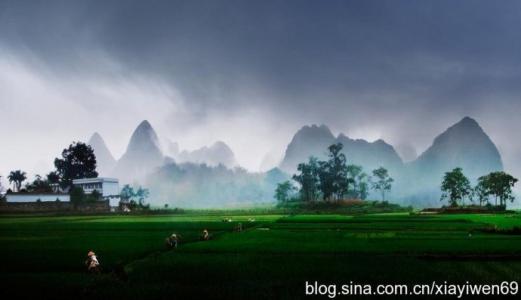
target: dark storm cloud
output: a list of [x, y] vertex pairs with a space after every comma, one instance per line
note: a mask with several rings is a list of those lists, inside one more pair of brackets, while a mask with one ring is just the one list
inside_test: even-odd
[[[518, 90], [519, 68], [521, 58], [520, 3], [513, 1], [494, 2], [471, 1], [182, 1], [3, 1], [0, 27], [4, 43], [36, 53], [54, 66], [76, 71], [78, 59], [89, 49], [104, 50], [131, 70], [160, 74], [173, 82], [194, 101], [215, 102], [214, 92], [219, 92], [231, 102], [249, 99], [235, 99], [233, 93], [237, 88], [253, 82], [272, 91], [279, 96], [271, 101], [287, 103], [290, 110], [295, 102], [316, 102], [315, 96], [325, 95], [327, 101], [350, 101], [342, 95], [363, 95], [377, 90], [385, 92], [405, 91], [436, 96], [437, 102], [470, 104], [474, 95], [493, 88]], [[377, 99], [376, 104], [385, 104], [386, 99]], [[421, 98], [408, 101], [430, 101]]]
[[[24, 1], [0, 1], [0, 45], [23, 56], [36, 57], [54, 72], [73, 75], [84, 72], [93, 72], [104, 67], [90, 62], [92, 53], [102, 53], [118, 63], [121, 72], [145, 74], [158, 77], [175, 87], [185, 98], [188, 123], [213, 116], [254, 108], [267, 115], [273, 115], [296, 126], [314, 122], [328, 123], [337, 130], [356, 131], [356, 126], [369, 127], [395, 142], [409, 141], [425, 147], [435, 134], [464, 115], [473, 115], [496, 130], [497, 139], [509, 142], [500, 132], [502, 119], [508, 119], [519, 106], [521, 87], [521, 3], [516, 1], [208, 1]], [[504, 112], [489, 111], [503, 106]]]

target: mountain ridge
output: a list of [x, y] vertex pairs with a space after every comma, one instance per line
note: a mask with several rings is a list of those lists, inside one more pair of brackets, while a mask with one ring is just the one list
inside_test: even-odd
[[115, 166], [117, 161], [116, 160], [108, 148], [104, 140], [101, 135], [96, 131], [91, 137], [87, 143], [93, 148], [95, 156], [96, 156], [98, 172], [103, 175], [110, 174]]
[[144, 178], [148, 174], [156, 168], [161, 166], [164, 162], [165, 158], [161, 150], [157, 134], [151, 124], [147, 120], [143, 120], [136, 128], [130, 138], [126, 151], [118, 161], [114, 170], [114, 174], [120, 178], [124, 182], [130, 182], [137, 181]]

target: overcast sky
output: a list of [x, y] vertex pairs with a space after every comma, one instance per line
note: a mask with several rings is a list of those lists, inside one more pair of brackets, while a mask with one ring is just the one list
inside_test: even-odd
[[148, 119], [162, 138], [179, 142], [181, 149], [192, 149], [221, 140], [230, 145], [240, 164], [251, 170], [257, 170], [265, 156], [279, 157], [296, 130], [305, 124], [328, 124], [335, 134], [343, 132], [349, 136], [373, 140], [381, 138], [396, 146], [411, 145], [420, 152], [429, 146], [435, 136], [466, 115], [474, 117], [497, 144], [507, 167], [521, 177], [521, 142], [519, 138], [521, 103], [521, 1], [265, 1], [106, 1], [10, 1], [0, 0], [0, 176], [13, 169], [44, 173], [51, 168], [53, 158], [74, 139], [86, 141], [95, 130], [101, 133], [116, 158], [123, 153], [131, 133], [141, 120]]

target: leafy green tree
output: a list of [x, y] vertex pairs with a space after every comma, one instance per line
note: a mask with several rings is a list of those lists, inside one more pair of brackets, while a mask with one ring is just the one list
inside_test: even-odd
[[293, 175], [293, 179], [300, 184], [300, 191], [301, 199], [306, 202], [312, 202], [318, 200], [319, 196], [319, 169], [318, 160], [314, 157], [310, 157], [308, 163], [302, 163], [298, 165], [297, 169], [300, 173]]
[[456, 168], [451, 171], [445, 173], [441, 186], [442, 194], [441, 200], [444, 200], [448, 198], [449, 204], [454, 207], [458, 206], [459, 202], [463, 202], [465, 197], [470, 197], [472, 193], [472, 189], [469, 180], [463, 173], [461, 168]]
[[149, 197], [149, 190], [141, 187], [141, 186], [135, 189], [131, 186], [127, 184], [122, 189], [120, 193], [121, 200], [128, 202], [131, 209], [141, 208], [142, 209], [148, 209], [149, 205], [145, 204], [145, 200]]
[[16, 171], [11, 171], [9, 175], [8, 176], [9, 183], [13, 184], [13, 190], [17, 191], [15, 192], [20, 192], [22, 185], [22, 184], [27, 178], [26, 173], [20, 170], [14, 170]]
[[478, 178], [478, 183], [473, 190], [473, 198], [477, 198], [478, 201], [480, 206], [487, 205], [490, 203], [489, 200], [490, 196], [487, 189], [486, 182], [483, 180], [479, 180]]
[[292, 192], [294, 191], [294, 187], [290, 181], [284, 181], [284, 182], [277, 184], [277, 187], [275, 191], [275, 197], [278, 202], [282, 204], [288, 203], [291, 198]]
[[382, 198], [382, 201], [385, 201], [385, 194], [391, 190], [394, 179], [389, 176], [388, 170], [383, 167], [378, 168], [372, 171], [374, 180], [371, 180], [371, 185], [372, 189], [380, 193]]
[[488, 200], [488, 196], [493, 196], [495, 200], [496, 207], [498, 198], [501, 206], [506, 206], [508, 200], [512, 202], [516, 199], [513, 195], [512, 189], [516, 183], [517, 183], [518, 179], [507, 173], [501, 171], [497, 172], [492, 172], [487, 175], [483, 176], [478, 179], [478, 183], [477, 187], [482, 197], [486, 197]]
[[72, 188], [72, 182], [74, 179], [89, 178], [94, 178], [98, 176], [96, 169], [96, 158], [94, 154], [94, 151], [91, 146], [81, 142], [74, 142], [67, 148], [62, 151], [61, 158], [56, 158], [54, 162], [55, 167], [60, 179], [60, 185], [64, 188]]

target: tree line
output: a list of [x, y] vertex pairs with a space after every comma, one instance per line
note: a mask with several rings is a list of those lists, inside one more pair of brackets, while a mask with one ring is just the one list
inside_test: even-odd
[[515, 198], [512, 190], [518, 179], [507, 173], [502, 171], [492, 172], [486, 175], [479, 177], [476, 185], [473, 188], [469, 180], [464, 174], [462, 168], [456, 168], [451, 171], [445, 173], [441, 186], [442, 195], [441, 201], [447, 200], [451, 207], [465, 206], [465, 200], [472, 202], [477, 201], [480, 206], [486, 205], [491, 206], [491, 199], [494, 199], [494, 206], [506, 207], [508, 201], [513, 202]]
[[363, 200], [367, 199], [370, 189], [372, 189], [380, 194], [383, 202], [385, 200], [385, 196], [392, 189], [393, 178], [391, 178], [387, 169], [381, 167], [372, 171], [372, 176], [368, 176], [360, 165], [347, 164], [347, 158], [343, 152], [342, 154], [343, 144], [337, 143], [329, 146], [327, 160], [320, 160], [315, 157], [310, 157], [307, 163], [300, 163], [297, 167], [297, 173], [291, 177], [298, 184], [298, 188], [289, 180], [278, 184], [275, 193], [275, 197], [279, 203], [286, 203], [293, 200], [307, 203], [311, 203], [319, 201], [336, 202], [345, 199], [359, 199]]
[[96, 169], [96, 159], [93, 148], [85, 143], [77, 142], [73, 142], [69, 147], [64, 149], [59, 157], [54, 160], [55, 170], [44, 176], [36, 174], [33, 181], [28, 182], [24, 185], [28, 178], [27, 173], [21, 170], [15, 170], [10, 172], [7, 178], [12, 187], [8, 192], [52, 193], [61, 190], [72, 190], [73, 186], [72, 183], [74, 179], [87, 178], [94, 178], [98, 176]]

